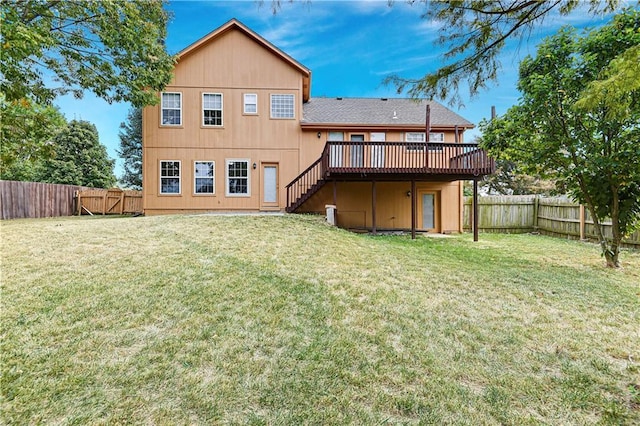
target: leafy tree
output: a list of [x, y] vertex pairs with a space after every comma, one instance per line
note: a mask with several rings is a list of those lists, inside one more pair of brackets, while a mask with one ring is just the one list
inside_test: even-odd
[[[640, 225], [640, 96], [640, 89], [631, 87], [624, 94], [626, 108], [612, 107], [609, 100], [601, 98], [584, 101], [598, 81], [607, 81], [619, 67], [615, 62], [619, 52], [632, 52], [640, 43], [640, 11], [629, 9], [616, 16], [610, 24], [579, 37], [573, 29], [565, 27], [556, 35], [545, 40], [539, 47], [535, 58], [528, 57], [521, 63], [518, 87], [522, 94], [521, 102], [508, 110], [505, 116], [481, 125], [485, 145], [495, 156], [520, 163], [527, 172], [553, 178], [566, 188], [573, 197], [589, 209], [607, 266], [618, 267], [621, 240]], [[612, 221], [612, 236], [606, 236], [602, 223], [608, 218]]]
[[7, 100], [4, 94], [0, 92], [0, 109], [1, 113], [0, 126], [0, 178], [6, 180], [33, 180], [35, 167], [40, 159], [51, 154], [53, 150], [52, 137], [66, 126], [66, 121], [62, 114], [54, 107], [35, 104], [25, 98], [11, 101]]
[[66, 129], [59, 133], [54, 139], [53, 156], [44, 160], [37, 173], [37, 181], [53, 183], [79, 185], [100, 188], [110, 188], [117, 182], [113, 172], [115, 161], [109, 158], [105, 147], [99, 141], [97, 129], [94, 125], [86, 121], [72, 120]]
[[124, 173], [120, 180], [124, 185], [133, 189], [142, 189], [142, 108], [133, 108], [128, 112], [127, 121], [120, 124], [121, 131], [119, 132], [120, 146], [118, 153], [124, 160]]
[[384, 81], [395, 85], [399, 92], [408, 89], [409, 96], [418, 97], [449, 99], [452, 104], [461, 104], [462, 100], [459, 91], [461, 83], [467, 83], [470, 95], [473, 96], [486, 87], [489, 81], [497, 81], [501, 65], [498, 57], [508, 39], [525, 39], [535, 26], [540, 24], [553, 13], [565, 16], [575, 13], [584, 13], [584, 7], [588, 5], [588, 14], [597, 15], [614, 11], [620, 4], [621, 0], [556, 0], [542, 1], [520, 0], [462, 0], [450, 1], [408, 0], [407, 3], [424, 3], [426, 7], [422, 18], [439, 23], [441, 37], [435, 43], [448, 47], [443, 59], [448, 62], [435, 71], [415, 80], [395, 75], [389, 77]]
[[635, 100], [633, 95], [634, 91], [640, 90], [640, 45], [630, 48], [610, 62], [602, 74], [602, 78], [590, 83], [576, 103], [576, 107], [586, 110], [592, 109], [602, 105], [606, 107], [608, 117], [616, 117], [623, 118], [633, 106]]
[[11, 0], [0, 2], [0, 87], [2, 110], [2, 176], [13, 176], [28, 169], [25, 159], [34, 160], [50, 152], [48, 143], [61, 124], [60, 116], [51, 106], [55, 96], [71, 92], [80, 99], [85, 89], [91, 91], [109, 102], [129, 102], [135, 106], [158, 103], [157, 93], [168, 84], [172, 76], [174, 58], [166, 53], [164, 42], [168, 17], [160, 0], [138, 1], [75, 1]]
[[0, 89], [9, 101], [28, 98], [40, 104], [47, 105], [59, 94], [71, 91], [80, 98], [85, 88], [110, 102], [125, 101], [140, 106], [157, 102], [157, 92], [163, 89], [170, 81], [175, 59], [166, 53], [164, 42], [168, 17], [160, 1], [149, 1], [131, 2], [108, 0], [102, 1], [61, 1], [22, 0], [1, 2], [0, 9], [2, 24], [0, 31], [2, 52]]

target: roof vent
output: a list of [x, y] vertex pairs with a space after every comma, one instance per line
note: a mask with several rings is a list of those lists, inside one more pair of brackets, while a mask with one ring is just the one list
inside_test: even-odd
[[344, 98], [341, 97], [337, 97], [336, 100], [341, 100]]
[[381, 98], [381, 101], [386, 101], [389, 99], [387, 98]]
[[398, 113], [394, 110], [392, 119], [396, 120], [398, 119], [397, 114]]

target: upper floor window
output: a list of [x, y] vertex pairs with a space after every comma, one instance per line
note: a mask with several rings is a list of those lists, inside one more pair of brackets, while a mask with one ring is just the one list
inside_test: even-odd
[[[424, 132], [407, 132], [405, 135], [405, 142], [414, 142], [407, 145], [407, 149], [412, 150], [424, 150], [425, 134]], [[429, 142], [444, 143], [444, 133], [435, 133], [431, 132], [429, 135]], [[442, 150], [442, 147], [434, 147], [430, 146], [428, 150]]]
[[425, 142], [425, 133], [415, 132], [410, 132], [406, 133], [405, 138], [406, 142]]
[[339, 132], [332, 131], [328, 132], [328, 141], [343, 141], [344, 139], [344, 134], [343, 132]]
[[160, 161], [160, 194], [180, 194], [180, 161]]
[[223, 122], [223, 95], [219, 93], [203, 93], [203, 99], [202, 103], [203, 109], [203, 126], [222, 126]]
[[180, 126], [182, 123], [182, 110], [181, 93], [162, 93], [161, 98], [161, 124], [167, 126]]
[[294, 94], [271, 94], [271, 118], [294, 118]]
[[429, 142], [433, 142], [444, 143], [444, 133], [433, 133], [433, 132], [429, 134]]
[[243, 111], [244, 114], [257, 114], [257, 94], [244, 94]]
[[212, 161], [194, 161], [194, 194], [215, 194], [215, 184], [214, 180], [215, 170], [215, 163]]

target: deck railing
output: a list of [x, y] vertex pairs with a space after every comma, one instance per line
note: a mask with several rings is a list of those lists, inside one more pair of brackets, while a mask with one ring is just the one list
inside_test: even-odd
[[405, 173], [486, 175], [494, 172], [494, 163], [484, 150], [479, 148], [477, 144], [441, 143], [430, 143], [426, 145], [422, 143], [398, 142], [372, 142], [328, 141], [323, 154], [326, 155], [327, 173], [374, 173], [391, 174]]

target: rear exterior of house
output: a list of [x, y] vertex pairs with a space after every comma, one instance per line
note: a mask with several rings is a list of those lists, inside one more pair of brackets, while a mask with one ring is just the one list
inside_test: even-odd
[[143, 110], [143, 193], [145, 214], [227, 211], [259, 211], [324, 212], [327, 204], [336, 205], [338, 224], [342, 227], [372, 229], [414, 229], [440, 232], [462, 232], [462, 179], [476, 179], [492, 171], [493, 162], [475, 146], [463, 143], [464, 130], [473, 127], [471, 123], [437, 103], [404, 99], [310, 98], [311, 71], [236, 20], [232, 20], [179, 53], [173, 82], [161, 94], [161, 104]]

